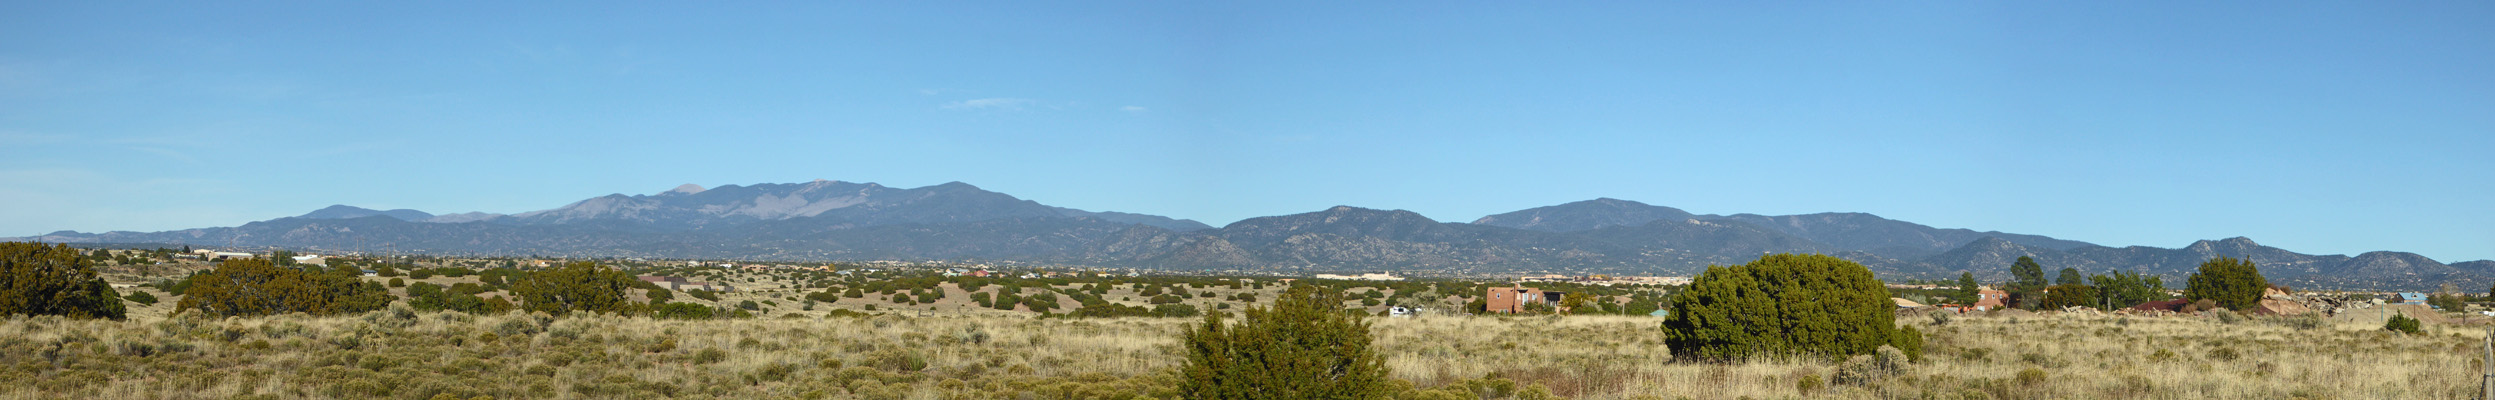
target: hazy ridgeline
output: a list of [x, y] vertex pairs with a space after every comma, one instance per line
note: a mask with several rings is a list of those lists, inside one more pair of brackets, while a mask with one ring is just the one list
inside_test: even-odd
[[[150, 322], [13, 316], [0, 324], [0, 396], [15, 398], [635, 398], [1125, 399], [1174, 397], [1180, 334], [1199, 318], [1046, 320], [1006, 316], [829, 318], [680, 321], [584, 315], [558, 318], [524, 314], [420, 313], [396, 308], [357, 316], [205, 318], [191, 314]], [[2051, 398], [2248, 399], [2467, 398], [2475, 388], [2480, 334], [2430, 328], [2426, 335], [2396, 335], [2374, 326], [2326, 326], [2316, 319], [2253, 319], [2231, 324], [2194, 317], [2150, 318], [2063, 314], [2037, 317], [1962, 317], [1940, 327], [1923, 317], [1901, 318], [1900, 324], [1927, 325], [1926, 360], [1870, 382], [1840, 382], [1841, 364], [1819, 359], [1758, 359], [1728, 364], [1672, 362], [1654, 318], [1605, 316], [1383, 318], [1375, 320], [1376, 347], [1386, 359], [1398, 398], [1913, 398], [1982, 399]]]

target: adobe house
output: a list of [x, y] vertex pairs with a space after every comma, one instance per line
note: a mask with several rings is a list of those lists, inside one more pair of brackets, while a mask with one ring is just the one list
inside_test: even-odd
[[2003, 308], [2007, 296], [2006, 292], [2001, 290], [1983, 289], [1978, 292], [1979, 300], [1970, 306], [1977, 311], [1987, 311], [1995, 309]]
[[1556, 310], [1559, 304], [1564, 297], [1565, 292], [1545, 292], [1539, 288], [1515, 287], [1493, 287], [1488, 289], [1485, 299], [1485, 313], [1514, 313], [1522, 311], [1526, 304], [1541, 303], [1546, 310]]

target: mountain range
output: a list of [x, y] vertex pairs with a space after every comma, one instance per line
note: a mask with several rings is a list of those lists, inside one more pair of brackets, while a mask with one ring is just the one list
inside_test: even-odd
[[2428, 289], [2448, 283], [2476, 289], [2495, 282], [2495, 260], [2445, 264], [2414, 253], [2379, 251], [2352, 256], [2303, 254], [2258, 244], [2242, 237], [2195, 242], [2180, 248], [2110, 247], [2037, 235], [1939, 228], [1862, 213], [1704, 215], [1627, 200], [1602, 198], [1486, 216], [1468, 223], [1442, 222], [1408, 211], [1339, 206], [1313, 212], [1252, 218], [1217, 228], [1195, 221], [1151, 215], [1054, 207], [958, 182], [904, 189], [875, 184], [819, 180], [808, 183], [705, 187], [688, 184], [650, 195], [609, 194], [546, 210], [510, 214], [472, 213], [438, 215], [416, 210], [375, 210], [339, 205], [296, 216], [223, 227], [156, 232], [57, 233], [6, 240], [64, 243], [148, 243], [289, 248], [317, 251], [377, 250], [441, 254], [785, 260], [933, 260], [1268, 272], [1394, 271], [1423, 276], [1473, 276], [1537, 274], [1689, 275], [1709, 265], [1742, 264], [1764, 253], [1827, 253], [1863, 263], [1885, 279], [1944, 279], [1969, 271], [1984, 281], [2006, 281], [2010, 262], [2021, 256], [2033, 257], [2052, 271], [2067, 267], [2094, 274], [2118, 269], [2167, 276], [2173, 284], [2213, 256], [2250, 258], [2276, 283], [2305, 287], [2368, 289]]

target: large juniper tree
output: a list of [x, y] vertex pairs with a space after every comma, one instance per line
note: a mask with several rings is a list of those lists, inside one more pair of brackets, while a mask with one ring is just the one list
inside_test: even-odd
[[628, 291], [636, 287], [634, 278], [627, 273], [589, 261], [577, 261], [558, 267], [531, 273], [512, 283], [511, 293], [522, 300], [522, 308], [527, 311], [544, 312], [558, 316], [577, 311], [604, 313], [638, 314], [646, 308], [627, 299]]
[[65, 245], [45, 245], [37, 243], [8, 242], [0, 244], [0, 315], [59, 315], [75, 318], [106, 318], [118, 320], [125, 318], [125, 307], [119, 295], [97, 275], [90, 258], [82, 257], [78, 251]]
[[318, 272], [277, 267], [266, 258], [225, 259], [212, 270], [189, 278], [184, 298], [177, 304], [177, 310], [196, 310], [213, 315], [238, 316], [271, 315], [301, 312], [313, 315], [329, 315], [365, 312], [384, 308], [394, 299], [380, 283], [361, 281], [359, 272], [347, 268]]
[[2246, 311], [2258, 306], [2260, 301], [2269, 285], [2256, 266], [2248, 260], [2221, 256], [2202, 263], [2197, 272], [2188, 278], [2185, 294], [2187, 298], [2198, 300], [2212, 300], [2222, 307], [2238, 311]]
[[1359, 313], [1344, 312], [1342, 295], [1311, 285], [1297, 285], [1285, 291], [1270, 308], [1250, 308], [1238, 325], [1224, 323], [1221, 312], [1206, 313], [1204, 322], [1185, 334], [1181, 343], [1189, 350], [1180, 388], [1185, 399], [1377, 399], [1385, 397], [1387, 368], [1371, 346], [1370, 326]]
[[1758, 355], [1816, 355], [1836, 358], [1873, 352], [1882, 345], [1893, 345], [1915, 357], [1920, 357], [1921, 337], [1919, 331], [1894, 327], [1893, 304], [1885, 287], [1862, 265], [1832, 256], [1783, 254], [1766, 256], [1745, 265], [1729, 267], [1711, 266], [1671, 301], [1671, 313], [1663, 323], [1667, 345], [1677, 360], [1734, 361]]

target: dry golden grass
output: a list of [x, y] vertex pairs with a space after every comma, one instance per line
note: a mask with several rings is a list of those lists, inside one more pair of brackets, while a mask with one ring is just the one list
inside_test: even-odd
[[[501, 398], [838, 398], [933, 399], [1170, 397], [1181, 354], [1175, 338], [1193, 319], [1040, 320], [1008, 315], [676, 321], [606, 317], [478, 316], [393, 310], [352, 317], [176, 318], [124, 322], [15, 317], [0, 322], [0, 398]], [[2051, 314], [2024, 318], [1961, 318], [1945, 326], [1930, 326], [1926, 359], [1904, 373], [1862, 384], [1835, 384], [1840, 363], [1814, 359], [1762, 360], [1720, 365], [1670, 362], [1654, 317], [1439, 317], [1374, 319], [1378, 344], [1396, 378], [1415, 388], [1405, 398], [1468, 393], [1464, 398], [1557, 397], [1600, 399], [1995, 398], [2285, 399], [2466, 398], [2474, 386], [2481, 332], [2401, 336], [2358, 325], [2300, 328], [2283, 320], [2258, 319], [2232, 324], [2191, 317], [2152, 318]]]

